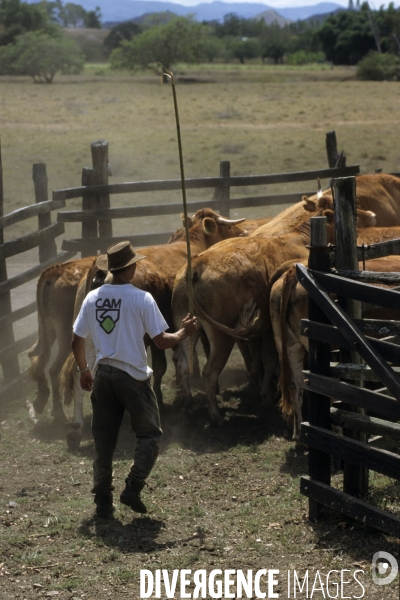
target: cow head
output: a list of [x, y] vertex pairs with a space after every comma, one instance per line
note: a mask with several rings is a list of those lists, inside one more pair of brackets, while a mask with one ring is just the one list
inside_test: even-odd
[[[303, 202], [303, 208], [308, 212], [314, 213], [315, 217], [320, 215], [326, 216], [329, 224], [334, 222], [333, 202], [332, 197], [328, 194], [325, 195], [321, 194], [318, 198], [318, 194], [312, 197], [303, 196], [302, 200]], [[357, 209], [356, 213], [357, 217], [357, 228], [376, 227], [376, 215], [371, 211]]]
[[[213, 209], [205, 208], [197, 211], [192, 217], [188, 217], [188, 221], [189, 235], [192, 243], [198, 244], [205, 249], [221, 240], [233, 237], [240, 237], [249, 235], [247, 230], [238, 225], [246, 220], [243, 218], [234, 220], [228, 219], [218, 214]], [[184, 226], [171, 236], [169, 243], [186, 240], [186, 232]], [[182, 212], [181, 217], [183, 226], [185, 222], [184, 215]]]

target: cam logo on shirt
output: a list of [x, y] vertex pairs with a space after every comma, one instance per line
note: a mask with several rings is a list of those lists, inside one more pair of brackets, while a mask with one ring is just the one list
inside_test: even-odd
[[96, 319], [105, 333], [110, 334], [114, 330], [115, 326], [118, 321], [120, 317], [120, 313], [121, 305], [122, 300], [110, 299], [106, 298], [104, 299], [100, 298], [96, 300]]

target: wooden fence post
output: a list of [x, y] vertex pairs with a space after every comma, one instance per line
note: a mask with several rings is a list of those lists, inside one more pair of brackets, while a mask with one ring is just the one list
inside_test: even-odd
[[[81, 229], [82, 233], [82, 239], [87, 240], [97, 238], [98, 232], [97, 221], [95, 217], [89, 221], [82, 221]], [[82, 197], [82, 210], [88, 210], [96, 208], [96, 195], [89, 192], [85, 192]], [[94, 185], [95, 179], [95, 173], [93, 168], [83, 167], [82, 172], [82, 186], [87, 186]], [[87, 245], [83, 245], [81, 252], [81, 258], [94, 255], [96, 252], [89, 244]]]
[[214, 190], [213, 200], [219, 201], [219, 208], [220, 214], [230, 219], [230, 186], [226, 179], [230, 177], [230, 161], [220, 161], [220, 177], [224, 178], [219, 186]]
[[[334, 179], [335, 213], [335, 242], [336, 246], [335, 259], [335, 265], [337, 269], [358, 271], [356, 219], [356, 177], [346, 177]], [[354, 496], [365, 496], [368, 491], [368, 469], [344, 462], [344, 491]], [[352, 319], [361, 317], [361, 302], [353, 299], [343, 299], [339, 299], [340, 305]], [[340, 354], [340, 361], [360, 364], [360, 356], [355, 352], [342, 350]], [[367, 442], [366, 433], [356, 433], [345, 429], [345, 434], [360, 441]], [[346, 404], [345, 409], [363, 414], [364, 410], [360, 408], [355, 409]], [[362, 385], [361, 382], [351, 382], [355, 385]]]
[[[311, 227], [311, 236], [309, 262], [309, 268], [322, 271], [328, 271], [330, 267], [329, 250], [327, 244], [326, 217], [314, 217], [310, 219]], [[330, 399], [316, 392], [309, 391], [308, 411], [310, 424], [330, 429]], [[322, 375], [330, 375], [330, 345], [309, 338], [309, 355], [308, 360], [310, 372]], [[330, 485], [331, 477], [330, 454], [311, 447], [309, 447], [309, 474], [310, 478]], [[325, 323], [329, 322], [326, 316], [314, 300], [309, 296], [309, 320]], [[314, 521], [319, 520], [322, 505], [310, 497], [309, 502], [309, 520]]]
[[[7, 383], [20, 376], [18, 357], [14, 355], [1, 362], [2, 367], [4, 383]], [[3, 327], [0, 332], [0, 348], [3, 349], [14, 344], [15, 340], [12, 323], [11, 321]], [[4, 317], [11, 314], [12, 310], [11, 301], [11, 296], [9, 291], [0, 294], [0, 315]], [[0, 216], [4, 216], [3, 173], [1, 151], [0, 145]], [[0, 259], [0, 283], [8, 280], [7, 272], [6, 259]], [[0, 229], [0, 244], [4, 244], [4, 231], [2, 227]]]
[[[34, 184], [35, 200], [37, 204], [44, 201], [48, 201], [48, 181], [45, 163], [35, 163], [33, 166], [32, 175]], [[57, 255], [57, 249], [55, 240], [53, 239], [39, 244], [39, 260], [41, 264]], [[43, 229], [51, 225], [51, 213], [49, 212], [38, 216], [38, 230]]]
[[[94, 176], [94, 185], [108, 185], [108, 142], [105, 140], [99, 140], [91, 144], [91, 148]], [[98, 224], [99, 238], [111, 238], [113, 234], [112, 231], [112, 222], [111, 218], [106, 220], [100, 220]], [[110, 195], [107, 193], [97, 195], [97, 209], [110, 208]], [[103, 245], [100, 240], [101, 251], [105, 252], [107, 248], [107, 242]]]
[[328, 161], [329, 168], [334, 168], [337, 162], [339, 155], [337, 148], [337, 144], [336, 135], [335, 131], [331, 131], [326, 134], [326, 146]]

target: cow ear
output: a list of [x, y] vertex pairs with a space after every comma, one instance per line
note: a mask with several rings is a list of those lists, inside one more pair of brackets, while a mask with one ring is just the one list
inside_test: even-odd
[[334, 211], [330, 209], [327, 209], [323, 211], [322, 216], [328, 217], [327, 218], [327, 223], [329, 224], [333, 224], [334, 222]]
[[[193, 222], [190, 216], [187, 217], [188, 226], [190, 229], [193, 225]], [[184, 227], [185, 227], [185, 217], [184, 213], [181, 213], [181, 220]]]
[[308, 196], [303, 196], [302, 198], [304, 211], [305, 210], [309, 212], [315, 212], [317, 209], [317, 205], [316, 201], [312, 199], [307, 197]]
[[216, 233], [218, 227], [214, 219], [207, 217], [206, 217], [202, 220], [202, 224], [203, 230], [208, 235]]

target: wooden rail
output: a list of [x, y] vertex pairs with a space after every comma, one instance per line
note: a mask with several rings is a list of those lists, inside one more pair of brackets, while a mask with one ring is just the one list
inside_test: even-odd
[[[140, 247], [167, 242], [173, 231], [169, 232], [113, 236], [113, 220], [143, 217], [156, 217], [181, 213], [181, 203], [159, 204], [123, 207], [111, 207], [111, 198], [116, 194], [181, 190], [181, 180], [144, 181], [110, 184], [108, 166], [108, 144], [104, 139], [91, 144], [92, 168], [82, 168], [82, 186], [54, 191], [49, 200], [46, 167], [43, 163], [33, 164], [33, 176], [35, 203], [4, 215], [3, 206], [3, 184], [1, 160], [0, 156], [0, 362], [3, 372], [3, 384], [0, 388], [0, 399], [9, 398], [13, 389], [18, 390], [24, 378], [19, 363], [19, 355], [32, 345], [37, 332], [30, 332], [21, 339], [15, 341], [13, 324], [37, 311], [36, 301], [28, 301], [26, 305], [12, 311], [10, 292], [40, 276], [42, 270], [57, 262], [63, 262], [71, 258], [78, 252], [83, 256], [93, 255], [121, 239], [129, 239], [133, 245]], [[213, 193], [209, 200], [188, 203], [188, 209], [193, 212], [208, 206], [228, 217], [232, 209], [275, 205], [279, 206], [298, 202], [304, 194], [309, 196], [315, 193], [317, 178], [329, 178], [360, 173], [357, 165], [347, 167], [344, 155], [338, 152], [335, 133], [330, 131], [325, 138], [329, 168], [289, 173], [243, 176], [230, 176], [230, 162], [224, 161], [220, 162], [219, 177], [194, 178], [185, 180], [187, 189], [212, 189]], [[313, 181], [312, 189], [294, 193], [268, 194], [231, 198], [231, 190], [245, 186], [263, 186]], [[12, 277], [7, 275], [7, 260], [12, 257], [38, 247], [38, 264]], [[38, 230], [10, 241], [4, 240], [4, 228], [33, 218], [38, 218]], [[66, 224], [81, 222], [82, 238], [63, 239], [61, 252], [57, 251], [55, 239], [64, 236]], [[82, 197], [82, 210], [65, 210], [68, 200]], [[57, 210], [57, 218], [53, 223], [51, 216]]]
[[[304, 371], [303, 387], [309, 392], [309, 422], [301, 425], [300, 441], [309, 446], [309, 477], [301, 477], [301, 492], [309, 498], [309, 517], [314, 520], [319, 519], [322, 507], [327, 506], [392, 535], [400, 535], [400, 518], [359, 499], [367, 497], [369, 469], [400, 481], [400, 456], [389, 451], [372, 447], [368, 442], [368, 435], [386, 436], [393, 439], [400, 439], [400, 426], [394, 422], [400, 421], [400, 346], [396, 337], [400, 332], [400, 321], [364, 320], [360, 318], [362, 302], [398, 310], [400, 306], [400, 290], [377, 287], [371, 283], [399, 284], [398, 273], [369, 273], [356, 271], [358, 263], [355, 222], [355, 188], [353, 178], [334, 181], [336, 238], [335, 255], [336, 269], [330, 270], [329, 249], [320, 236], [315, 235], [316, 225], [312, 226], [309, 267], [298, 264], [296, 268], [298, 280], [309, 293], [309, 318], [301, 321], [301, 334], [309, 338], [309, 368]], [[343, 492], [331, 486], [331, 457], [343, 460]], [[367, 251], [382, 256], [400, 253], [400, 239], [375, 245]], [[381, 381], [380, 389], [371, 390], [361, 386], [360, 381]], [[330, 349], [332, 345], [339, 349], [340, 363], [332, 363]], [[332, 422], [343, 426], [343, 435], [331, 431]], [[329, 408], [331, 399], [341, 401], [343, 409]], [[366, 364], [359, 364], [358, 356], [362, 358]], [[368, 337], [368, 333], [381, 338]]]

